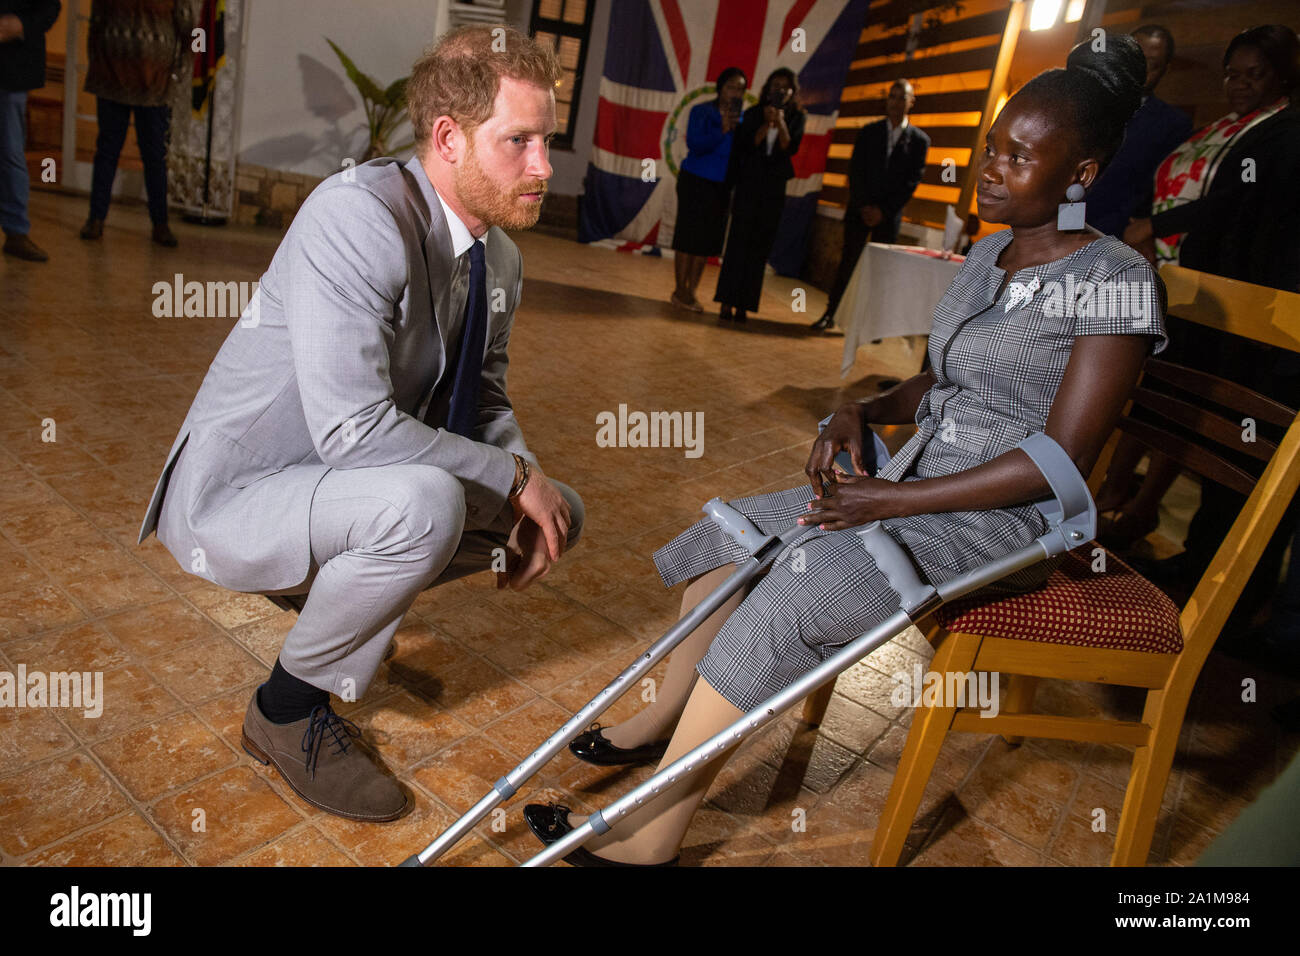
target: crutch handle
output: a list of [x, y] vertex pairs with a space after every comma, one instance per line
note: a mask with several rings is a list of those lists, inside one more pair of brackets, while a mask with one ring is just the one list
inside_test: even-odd
[[752, 554], [761, 548], [771, 535], [765, 534], [744, 515], [716, 496], [701, 508], [725, 531], [735, 540]]
[[936, 597], [936, 588], [922, 581], [906, 551], [889, 534], [877, 519], [856, 531], [863, 546], [886, 577], [890, 585], [899, 595], [902, 609], [910, 614]]

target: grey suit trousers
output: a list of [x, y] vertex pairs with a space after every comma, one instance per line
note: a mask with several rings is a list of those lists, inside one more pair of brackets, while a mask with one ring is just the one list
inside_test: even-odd
[[[467, 530], [464, 493], [460, 481], [444, 470], [430, 465], [398, 464], [367, 468], [329, 470], [317, 485], [310, 507], [310, 567], [306, 578], [296, 586], [262, 593], [308, 596], [296, 623], [286, 636], [280, 655], [281, 665], [294, 676], [347, 700], [360, 699], [367, 689], [400, 622], [421, 591], [491, 567], [495, 549], [505, 547], [511, 534], [508, 510], [490, 527]], [[581, 498], [564, 483], [554, 482], [570, 506], [571, 522], [566, 548], [577, 542], [585, 515]], [[165, 545], [173, 524], [185, 516], [168, 512], [169, 495], [163, 501], [157, 532]], [[242, 495], [274, 494], [278, 473], [259, 480], [241, 491]]]

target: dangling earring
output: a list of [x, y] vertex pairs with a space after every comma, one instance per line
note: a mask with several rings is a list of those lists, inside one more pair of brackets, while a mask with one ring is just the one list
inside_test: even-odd
[[1087, 193], [1080, 183], [1073, 183], [1067, 189], [1066, 196], [1069, 201], [1058, 205], [1058, 216], [1057, 225], [1059, 231], [1072, 231], [1084, 229], [1086, 224], [1086, 203], [1082, 201]]

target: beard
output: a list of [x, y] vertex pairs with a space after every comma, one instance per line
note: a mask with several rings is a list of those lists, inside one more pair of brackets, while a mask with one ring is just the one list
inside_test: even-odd
[[458, 197], [464, 205], [468, 213], [486, 224], [508, 230], [521, 230], [535, 226], [539, 219], [542, 201], [528, 202], [519, 198], [526, 193], [545, 194], [546, 182], [527, 183], [520, 187], [512, 184], [508, 188], [492, 180], [479, 163], [471, 139], [464, 163], [456, 169], [455, 182]]

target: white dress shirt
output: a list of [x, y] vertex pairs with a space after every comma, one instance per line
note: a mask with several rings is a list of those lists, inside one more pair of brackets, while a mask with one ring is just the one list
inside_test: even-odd
[[452, 243], [452, 251], [454, 258], [459, 259], [470, 248], [472, 241], [478, 241], [486, 245], [486, 232], [476, 240], [461, 219], [450, 207], [440, 193], [435, 189], [442, 207], [449, 230]]
[[902, 135], [904, 130], [908, 125], [908, 120], [905, 115], [902, 122], [896, 127], [887, 120], [887, 147], [886, 154], [887, 160], [891, 157], [892, 152]]

